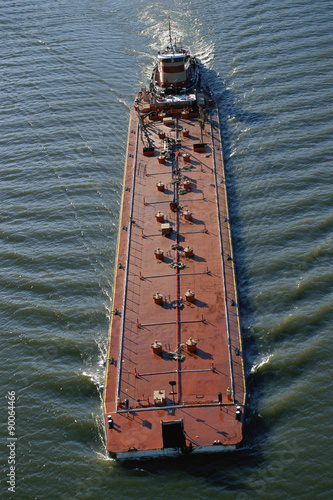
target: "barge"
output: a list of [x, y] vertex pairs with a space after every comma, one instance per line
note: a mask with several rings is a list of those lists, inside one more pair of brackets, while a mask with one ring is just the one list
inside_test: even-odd
[[246, 393], [239, 314], [224, 167], [217, 105], [208, 88], [202, 85], [199, 64], [189, 51], [172, 42], [169, 23], [170, 43], [166, 50], [158, 54], [149, 89], [140, 89], [131, 109], [115, 272], [114, 290], [104, 393], [106, 447], [111, 456], [119, 460], [128, 460], [232, 450], [242, 445]]

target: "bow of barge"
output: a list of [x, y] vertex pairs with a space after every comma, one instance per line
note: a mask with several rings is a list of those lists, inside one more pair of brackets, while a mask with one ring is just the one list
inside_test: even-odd
[[142, 89], [137, 95], [131, 110], [116, 263], [113, 301], [104, 395], [105, 430], [108, 452], [118, 459], [128, 459], [236, 449], [242, 442], [246, 392], [235, 277], [221, 141], [217, 106], [208, 89], [200, 87], [199, 67], [188, 51], [171, 44], [170, 35], [170, 45], [164, 53], [158, 55], [149, 90]]

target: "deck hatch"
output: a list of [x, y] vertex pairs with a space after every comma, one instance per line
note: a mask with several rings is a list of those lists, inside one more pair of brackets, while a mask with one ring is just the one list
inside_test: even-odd
[[186, 445], [184, 431], [183, 419], [178, 420], [170, 421], [161, 421], [162, 429], [163, 444], [163, 448], [184, 448]]

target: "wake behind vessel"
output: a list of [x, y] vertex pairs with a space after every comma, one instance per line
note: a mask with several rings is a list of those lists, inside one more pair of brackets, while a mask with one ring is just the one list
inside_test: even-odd
[[199, 64], [189, 51], [172, 43], [170, 30], [170, 43], [166, 50], [158, 55], [149, 90], [142, 89], [137, 95], [131, 108], [115, 276], [113, 304], [104, 395], [105, 430], [108, 452], [118, 459], [148, 458], [191, 453], [221, 451], [234, 449], [242, 444], [245, 401], [246, 395], [236, 287], [221, 142], [217, 106], [209, 90], [201, 85]]

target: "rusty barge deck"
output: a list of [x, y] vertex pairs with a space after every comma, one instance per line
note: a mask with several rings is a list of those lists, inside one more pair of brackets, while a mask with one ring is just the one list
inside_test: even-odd
[[105, 426], [108, 452], [117, 459], [126, 459], [234, 449], [241, 444], [246, 393], [235, 278], [222, 150], [217, 107], [208, 93], [198, 92], [187, 96], [159, 99], [143, 91], [138, 94], [131, 110], [117, 256], [114, 295], [104, 395]]

